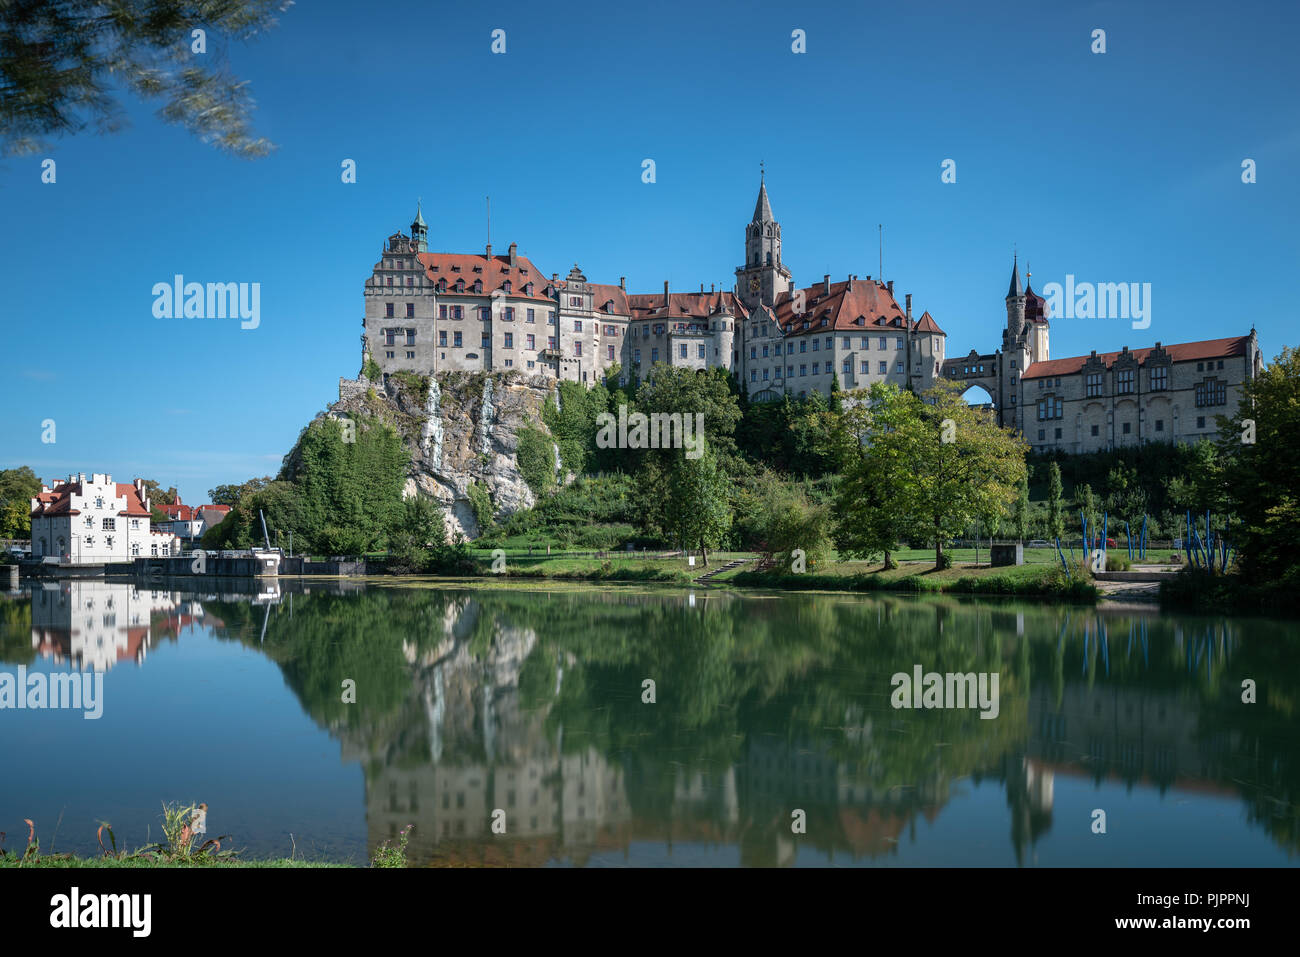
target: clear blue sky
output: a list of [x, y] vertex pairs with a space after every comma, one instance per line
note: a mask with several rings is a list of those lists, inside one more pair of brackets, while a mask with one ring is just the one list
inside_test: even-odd
[[[212, 486], [274, 472], [302, 426], [336, 397], [337, 377], [358, 373], [363, 284], [387, 234], [408, 225], [420, 196], [435, 250], [478, 251], [485, 241], [484, 195], [492, 195], [492, 241], [499, 250], [512, 241], [544, 271], [565, 274], [576, 260], [590, 278], [645, 292], [733, 282], [763, 160], [788, 264], [800, 284], [877, 273], [877, 223], [885, 223], [885, 274], [945, 328], [949, 356], [998, 347], [1013, 244], [1033, 271], [1034, 288], [1063, 279], [1152, 283], [1153, 323], [1139, 332], [1123, 320], [1056, 320], [1051, 331], [1054, 357], [1258, 331], [1267, 357], [1297, 340], [1292, 290], [1299, 251], [1298, 8], [1291, 2], [800, 4], [770, 2], [457, 6], [397, 1], [383, 5], [312, 1], [290, 9], [268, 36], [229, 51], [233, 71], [251, 81], [257, 130], [280, 145], [270, 159], [228, 159], [132, 102], [130, 130], [110, 138], [84, 134], [56, 143], [57, 184], [40, 183], [40, 156], [0, 165], [6, 354], [0, 466], [30, 465], [46, 480], [77, 470], [154, 478], [197, 504]], [[194, 281], [261, 282], [261, 328], [244, 332], [235, 321], [153, 318], [151, 287], [179, 273]], [[490, 31], [506, 29], [507, 54], [490, 53]], [[340, 183], [343, 159], [357, 160], [358, 184]], [[1258, 183], [1241, 183], [1242, 159], [1258, 162]], [[41, 444], [41, 420], [56, 420], [57, 444]], [[942, 160], [957, 161], [957, 184], [940, 183]], [[1107, 53], [1090, 53], [1092, 29], [1106, 30]], [[657, 183], [641, 183], [642, 159], [657, 161]], [[807, 31], [807, 54], [791, 53], [793, 29]]]

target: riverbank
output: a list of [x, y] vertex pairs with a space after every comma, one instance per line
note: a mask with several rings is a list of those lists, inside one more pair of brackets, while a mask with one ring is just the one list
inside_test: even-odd
[[296, 859], [242, 860], [235, 858], [208, 858], [185, 860], [171, 860], [136, 858], [86, 857], [59, 854], [43, 856], [34, 860], [20, 861], [15, 857], [0, 857], [0, 869], [193, 869], [198, 868], [211, 869], [320, 868], [349, 868], [358, 866], [344, 863], [311, 861]]

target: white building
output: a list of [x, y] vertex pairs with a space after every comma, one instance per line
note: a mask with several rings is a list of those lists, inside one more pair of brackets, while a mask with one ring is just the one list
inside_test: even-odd
[[65, 564], [95, 564], [124, 561], [139, 557], [179, 554], [179, 539], [173, 534], [152, 529], [147, 494], [142, 480], [137, 478], [133, 484], [114, 483], [110, 474], [79, 474], [50, 488], [44, 486], [31, 503], [32, 558], [54, 557]]

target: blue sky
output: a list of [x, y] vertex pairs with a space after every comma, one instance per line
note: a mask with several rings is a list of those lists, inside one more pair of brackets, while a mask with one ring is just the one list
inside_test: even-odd
[[[66, 137], [44, 154], [0, 163], [6, 356], [0, 468], [29, 464], [46, 480], [78, 470], [154, 478], [197, 504], [212, 486], [274, 472], [302, 426], [337, 396], [337, 378], [358, 373], [363, 284], [387, 234], [408, 225], [421, 196], [434, 250], [480, 251], [486, 239], [484, 196], [492, 195], [492, 243], [500, 250], [512, 241], [547, 274], [580, 264], [589, 278], [647, 292], [733, 282], [763, 160], [787, 264], [800, 284], [878, 274], [877, 223], [885, 224], [885, 275], [946, 330], [949, 356], [998, 347], [1013, 245], [1032, 270], [1035, 289], [1072, 273], [1079, 281], [1152, 283], [1152, 325], [1137, 331], [1125, 320], [1057, 320], [1051, 328], [1053, 357], [1246, 333], [1254, 324], [1268, 358], [1296, 340], [1291, 284], [1300, 247], [1294, 222], [1300, 190], [1298, 11], [1293, 3], [905, 3], [853, 4], [724, 3], [447, 5], [397, 0], [384, 5], [309, 1], [287, 11], [271, 34], [228, 50], [233, 72], [251, 82], [257, 131], [280, 146], [263, 161], [229, 159], [127, 100], [132, 126], [121, 135]], [[191, 281], [261, 282], [261, 326], [243, 331], [235, 320], [154, 319], [151, 287], [180, 273]], [[57, 160], [57, 183], [41, 184], [41, 159]], [[1241, 183], [1242, 159], [1256, 160], [1258, 183]], [[342, 160], [357, 161], [357, 184], [340, 182]], [[506, 54], [490, 53], [492, 29], [506, 30]], [[807, 53], [791, 53], [792, 30], [806, 30]], [[1090, 52], [1093, 29], [1105, 29], [1107, 53]], [[957, 183], [941, 183], [943, 160], [956, 160]], [[42, 420], [55, 419], [56, 443], [41, 443]], [[657, 182], [641, 182], [644, 158], [655, 159]]]

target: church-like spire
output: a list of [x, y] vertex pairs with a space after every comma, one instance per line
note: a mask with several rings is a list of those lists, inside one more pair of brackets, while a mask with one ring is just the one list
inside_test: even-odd
[[760, 191], [758, 197], [752, 221], [764, 223], [775, 222], [765, 185], [765, 176], [761, 175]]
[[1009, 290], [1006, 298], [1010, 299], [1024, 296], [1024, 292], [1018, 274], [1018, 257], [1013, 257], [1013, 273], [1011, 278]]
[[427, 225], [422, 216], [422, 202], [417, 199], [417, 216], [411, 225], [412, 241], [414, 247], [417, 252], [427, 252], [427, 240], [428, 230]]

